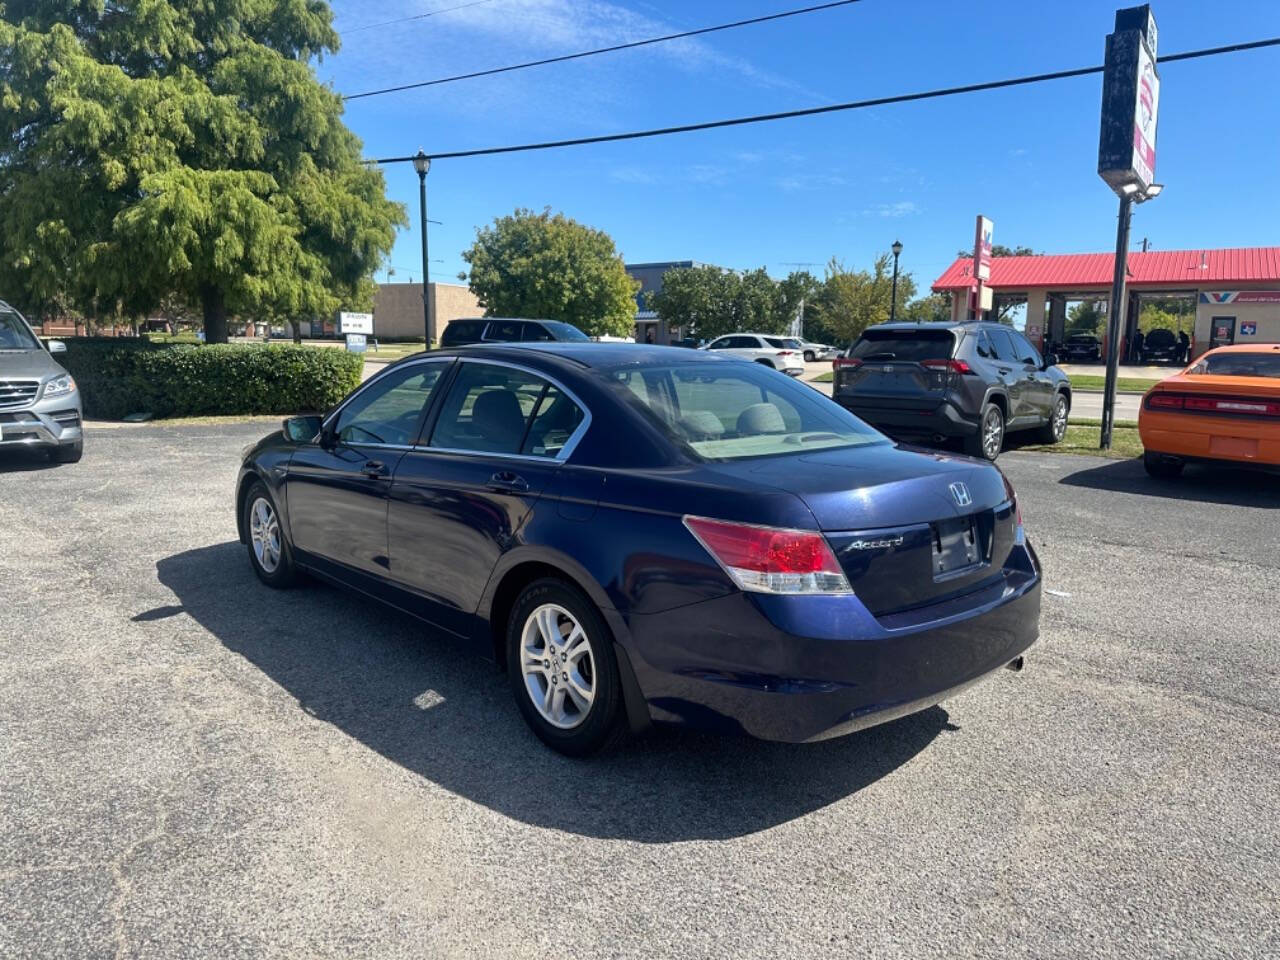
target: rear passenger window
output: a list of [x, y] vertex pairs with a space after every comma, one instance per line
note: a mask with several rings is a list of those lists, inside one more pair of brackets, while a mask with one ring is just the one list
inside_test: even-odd
[[524, 326], [524, 334], [523, 338], [525, 342], [540, 342], [553, 340], [552, 336], [541, 324], [535, 323], [526, 323]]
[[447, 325], [443, 333], [441, 342], [446, 345], [453, 344], [469, 343], [479, 340], [484, 326], [484, 321], [468, 320], [454, 320]]
[[484, 334], [484, 339], [488, 341], [505, 342], [517, 342], [521, 340], [523, 324], [517, 321], [496, 321], [490, 322]]
[[986, 331], [982, 330], [978, 335], [976, 350], [979, 357], [987, 359], [995, 359], [995, 352], [993, 348], [989, 337]]
[[430, 442], [430, 447], [488, 453], [555, 457], [584, 418], [583, 411], [562, 391], [529, 371], [488, 363], [463, 363], [446, 397]]

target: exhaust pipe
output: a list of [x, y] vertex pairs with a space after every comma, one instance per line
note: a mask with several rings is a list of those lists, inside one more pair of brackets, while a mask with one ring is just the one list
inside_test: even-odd
[[1021, 672], [1024, 667], [1024, 656], [1018, 656], [1018, 657], [1006, 664], [1006, 668], [1014, 672]]

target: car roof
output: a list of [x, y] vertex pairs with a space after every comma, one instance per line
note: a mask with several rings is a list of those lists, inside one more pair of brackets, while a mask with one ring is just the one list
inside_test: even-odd
[[678, 363], [707, 362], [741, 363], [739, 360], [685, 347], [661, 346], [623, 342], [539, 341], [515, 343], [475, 343], [409, 355], [396, 363], [402, 363], [426, 356], [457, 356], [511, 361], [548, 360], [571, 364], [581, 368], [608, 368], [630, 365], [654, 365]]

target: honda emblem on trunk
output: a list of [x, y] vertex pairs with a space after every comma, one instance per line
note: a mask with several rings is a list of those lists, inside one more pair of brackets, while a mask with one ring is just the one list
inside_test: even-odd
[[968, 488], [966, 484], [962, 482], [954, 482], [950, 484], [950, 490], [958, 506], [964, 507], [971, 505], [972, 499]]

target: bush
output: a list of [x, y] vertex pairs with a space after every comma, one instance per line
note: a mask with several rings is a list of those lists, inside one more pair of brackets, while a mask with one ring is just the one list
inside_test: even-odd
[[68, 352], [58, 359], [75, 378], [82, 394], [86, 416], [117, 420], [131, 413], [150, 412], [156, 417], [288, 413], [326, 410], [360, 384], [363, 358], [339, 349], [275, 345], [268, 346], [248, 344], [210, 345], [155, 344], [145, 339], [77, 338], [67, 340]]

